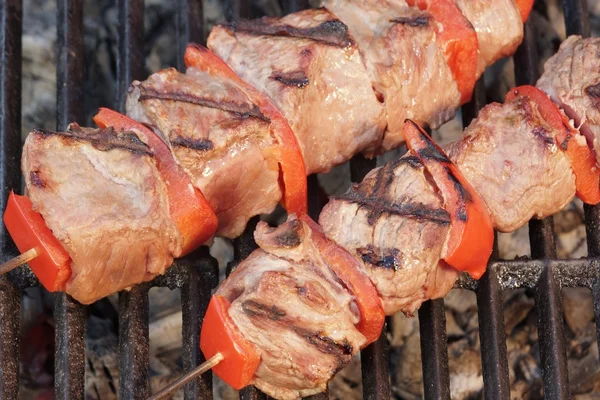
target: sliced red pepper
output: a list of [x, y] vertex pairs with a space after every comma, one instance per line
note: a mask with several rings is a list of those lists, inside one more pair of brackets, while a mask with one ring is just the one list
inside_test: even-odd
[[30, 199], [26, 196], [20, 196], [11, 191], [3, 218], [6, 227], [21, 254], [31, 249], [36, 249], [37, 257], [27, 263], [44, 287], [51, 292], [64, 290], [65, 284], [71, 276], [71, 262], [69, 254], [47, 226], [41, 215], [33, 209]]
[[459, 9], [454, 0], [406, 0], [410, 6], [416, 5], [422, 10], [426, 10], [440, 24], [433, 24], [437, 37], [442, 45], [446, 59], [461, 94], [461, 105], [471, 100], [477, 77], [478, 55], [478, 41], [476, 32], [472, 25]]
[[557, 131], [555, 138], [557, 144], [566, 154], [570, 161], [575, 176], [576, 192], [577, 196], [585, 203], [593, 205], [600, 203], [600, 169], [595, 155], [586, 142], [580, 142], [576, 138], [579, 133], [576, 129], [572, 127], [566, 115], [561, 112], [555, 104], [545, 93], [533, 86], [526, 85], [512, 89], [506, 96], [506, 101], [510, 101], [518, 96], [526, 96], [537, 105], [538, 111], [546, 122]]
[[267, 96], [240, 78], [230, 67], [207, 48], [197, 44], [189, 44], [185, 53], [185, 63], [187, 67], [192, 67], [203, 71], [215, 76], [225, 77], [237, 83], [245, 92], [253, 103], [257, 105], [263, 114], [270, 119], [270, 130], [273, 137], [277, 139], [279, 145], [275, 150], [278, 161], [280, 165], [283, 197], [282, 204], [288, 212], [300, 215], [307, 213], [307, 191], [306, 168], [300, 147], [297, 140], [286, 119], [270, 100]]
[[365, 346], [377, 340], [381, 333], [385, 319], [385, 314], [376, 288], [367, 276], [361, 272], [361, 268], [357, 260], [343, 248], [328, 238], [326, 236], [321, 227], [307, 215], [304, 215], [299, 218], [308, 225], [312, 231], [312, 239], [325, 261], [344, 284], [355, 297], [360, 314], [360, 320], [356, 327], [367, 339]]
[[261, 361], [260, 355], [255, 346], [244, 338], [235, 325], [228, 313], [230, 303], [226, 298], [213, 294], [204, 318], [200, 335], [200, 347], [206, 359], [209, 359], [218, 353], [222, 354], [224, 358], [217, 366], [213, 367], [213, 372], [226, 383], [237, 390], [249, 385]]
[[516, 0], [516, 3], [521, 15], [522, 21], [524, 23], [526, 22], [528, 18], [533, 7], [534, 1], [535, 0]]
[[464, 177], [456, 165], [452, 163], [440, 147], [414, 122], [407, 120], [404, 127], [403, 132], [408, 148], [416, 154], [432, 177], [440, 192], [444, 201], [444, 206], [450, 215], [450, 230], [442, 258], [450, 265], [460, 271], [467, 271], [475, 279], [479, 279], [485, 271], [492, 251], [494, 235], [492, 220], [485, 204], [478, 194]]
[[181, 256], [188, 254], [211, 238], [214, 234], [218, 225], [218, 220], [210, 205], [199, 190], [192, 185], [190, 177], [176, 161], [167, 144], [155, 133], [150, 129], [134, 120], [113, 110], [102, 108], [94, 118], [95, 123], [102, 128], [110, 126], [118, 130], [132, 130], [139, 134], [152, 150], [155, 155], [158, 169], [167, 186], [170, 214], [183, 238], [182, 251]]

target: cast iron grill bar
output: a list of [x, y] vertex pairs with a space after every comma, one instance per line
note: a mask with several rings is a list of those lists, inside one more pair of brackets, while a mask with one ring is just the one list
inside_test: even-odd
[[424, 399], [450, 399], [450, 391], [446, 327], [446, 323], [444, 305], [443, 299], [425, 301], [419, 310], [419, 319], [422, 359], [424, 394]]
[[291, 13], [309, 8], [309, 4], [308, 0], [283, 0], [282, 2], [282, 6], [284, 15], [290, 14]]
[[590, 31], [588, 11], [587, 0], [563, 0], [563, 4], [566, 30], [566, 35], [581, 35], [584, 37], [590, 37]]
[[203, 0], [177, 0], [176, 22], [177, 38], [177, 68], [181, 71], [185, 71], [184, 58], [185, 49], [188, 43], [192, 43], [205, 44], [204, 22]]
[[[123, 399], [146, 399], [150, 393], [148, 372], [149, 356], [148, 299], [148, 284], [134, 286], [130, 291], [123, 291], [119, 293], [119, 397]], [[118, 0], [117, 5], [119, 28], [117, 42], [118, 51], [117, 64], [117, 107], [121, 112], [125, 112], [125, 101], [129, 84], [136, 79], [142, 79], [144, 74], [144, 0]]]
[[[57, 6], [57, 130], [64, 130], [71, 121], [83, 122], [83, 0], [58, 0]], [[55, 383], [55, 399], [84, 398], [85, 358], [85, 307], [80, 304], [64, 293], [57, 293], [55, 299], [54, 311], [55, 327]]]
[[[0, 207], [5, 210], [10, 188], [20, 188], [21, 127], [21, 66], [22, 0], [13, 0], [9, 1], [0, 1], [0, 189]], [[20, 296], [18, 289], [5, 277], [0, 278], [0, 398], [5, 399], [17, 398], [19, 383], [19, 348]], [[13, 243], [3, 224], [0, 228], [0, 248], [2, 252], [2, 261], [7, 260], [15, 252]]]
[[[569, 389], [567, 363], [564, 330], [564, 317], [561, 290], [555, 279], [555, 271], [546, 264], [535, 291], [535, 300], [537, 308], [537, 323], [540, 347], [540, 357], [544, 387], [544, 396], [549, 399], [564, 399], [569, 398]], [[529, 20], [525, 25], [524, 38], [523, 42], [515, 56], [515, 72], [517, 85], [527, 84], [534, 85], [538, 79], [536, 65], [537, 57], [534, 40], [535, 38], [531, 22]], [[530, 220], [529, 225], [529, 233], [532, 259], [556, 259], [556, 247], [552, 216], [541, 220]]]

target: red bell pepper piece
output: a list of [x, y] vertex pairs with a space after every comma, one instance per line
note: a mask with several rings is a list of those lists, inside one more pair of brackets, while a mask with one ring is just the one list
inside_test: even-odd
[[526, 85], [515, 88], [508, 92], [505, 101], [509, 101], [519, 96], [525, 96], [532, 100], [537, 106], [537, 108], [542, 117], [551, 127], [557, 131], [555, 139], [558, 145], [566, 154], [570, 161], [575, 176], [576, 190], [576, 194], [583, 202], [593, 205], [600, 203], [600, 168], [595, 155], [586, 142], [577, 140], [578, 131], [572, 127], [566, 115], [560, 112], [558, 108], [546, 94], [533, 86]]
[[533, 7], [534, 1], [535, 0], [516, 0], [517, 7], [519, 8], [520, 14], [523, 22], [524, 24], [527, 20]]
[[235, 325], [228, 313], [230, 302], [222, 296], [213, 295], [210, 302], [204, 318], [200, 335], [200, 347], [207, 360], [220, 352], [223, 356], [223, 360], [213, 368], [215, 374], [234, 389], [238, 390], [250, 384], [259, 365], [261, 360], [260, 354], [255, 346], [244, 338]]
[[457, 166], [451, 162], [440, 147], [414, 122], [407, 120], [404, 127], [403, 132], [408, 148], [415, 153], [429, 172], [438, 188], [444, 201], [444, 207], [449, 213], [451, 218], [450, 229], [442, 257], [448, 264], [460, 271], [467, 271], [475, 279], [479, 279], [485, 271], [492, 249], [494, 237], [492, 220], [485, 204], [478, 194], [463, 176]]
[[190, 177], [176, 161], [167, 144], [155, 133], [150, 129], [134, 120], [113, 110], [102, 108], [94, 118], [97, 125], [103, 128], [110, 126], [118, 130], [132, 130], [142, 136], [142, 140], [150, 147], [155, 155], [158, 169], [167, 186], [170, 214], [183, 238], [182, 251], [181, 256], [186, 255], [204, 243], [214, 235], [218, 225], [218, 220], [213, 210], [200, 191], [192, 185]]
[[476, 32], [471, 24], [459, 9], [454, 0], [406, 0], [410, 6], [417, 5], [420, 9], [428, 11], [439, 24], [433, 24], [437, 37], [440, 41], [448, 64], [461, 94], [461, 104], [470, 101], [475, 86], [478, 62], [478, 41]]
[[51, 292], [64, 290], [65, 284], [71, 276], [71, 263], [69, 254], [47, 226], [39, 213], [34, 211], [30, 199], [26, 196], [20, 196], [11, 191], [3, 218], [7, 229], [19, 251], [23, 253], [31, 249], [35, 249], [38, 256], [28, 262], [30, 267], [44, 287]]
[[300, 215], [307, 213], [307, 191], [306, 168], [300, 147], [294, 134], [285, 118], [267, 96], [243, 80], [223, 61], [208, 49], [198, 44], [189, 44], [185, 53], [185, 66], [195, 68], [216, 76], [227, 78], [237, 83], [245, 92], [252, 102], [256, 104], [264, 115], [271, 120], [270, 129], [272, 136], [277, 139], [279, 145], [275, 150], [276, 156], [280, 166], [283, 196], [282, 203], [288, 213], [294, 213]]
[[365, 346], [377, 340], [381, 333], [385, 319], [385, 314], [376, 288], [367, 276], [361, 272], [361, 268], [357, 260], [343, 248], [328, 238], [326, 236], [321, 227], [307, 215], [304, 215], [299, 218], [308, 225], [312, 231], [312, 239], [325, 261], [344, 284], [355, 297], [360, 314], [360, 320], [356, 327], [367, 339]]

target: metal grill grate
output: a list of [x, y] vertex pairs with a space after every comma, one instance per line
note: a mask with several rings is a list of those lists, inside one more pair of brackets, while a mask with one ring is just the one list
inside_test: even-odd
[[[552, 218], [530, 222], [530, 237], [533, 260], [492, 261], [487, 272], [479, 282], [461, 278], [456, 287], [475, 291], [477, 295], [485, 398], [490, 399], [509, 399], [510, 393], [501, 293], [507, 289], [528, 288], [535, 293], [545, 398], [566, 400], [569, 396], [561, 291], [561, 287], [589, 287], [593, 292], [598, 342], [600, 335], [600, 208], [585, 206], [585, 215], [589, 259], [557, 260]], [[148, 359], [148, 289], [153, 286], [180, 288], [182, 292], [183, 336], [183, 367], [187, 371], [204, 361], [198, 345], [203, 313], [218, 279], [217, 263], [204, 249], [176, 262], [167, 274], [119, 295], [119, 371], [120, 375], [119, 394], [122, 399], [146, 398], [149, 394]], [[1, 0], [0, 5], [0, 189], [0, 210], [5, 208], [9, 190], [20, 186], [20, 153], [22, 0]], [[69, 122], [83, 120], [83, 0], [57, 0], [57, 129], [64, 129]], [[55, 397], [61, 399], [84, 399], [84, 358], [85, 308], [62, 293], [55, 296], [54, 318], [56, 322]], [[0, 278], [0, 399], [15, 399], [18, 392], [20, 291], [39, 284], [28, 269], [22, 268]], [[424, 303], [419, 312], [423, 366], [424, 396], [428, 399], [449, 399], [450, 392], [444, 306], [443, 299]], [[118, 97], [115, 102], [122, 110], [127, 87], [133, 79], [143, 79], [143, 0], [117, 0], [119, 16], [118, 57], [117, 61]], [[390, 399], [387, 345], [384, 335], [361, 353], [364, 399]], [[182, 68], [182, 56], [188, 41], [204, 42], [203, 9], [201, 0], [177, 0], [178, 68]], [[536, 80], [534, 65], [535, 47], [528, 22], [524, 42], [514, 57], [517, 84], [533, 84]], [[589, 35], [586, 0], [563, 0], [567, 34]], [[211, 373], [185, 386], [185, 399], [212, 399]], [[462, 107], [465, 126], [485, 104], [484, 84], [479, 81], [471, 103]], [[231, 267], [248, 255], [255, 245], [251, 233], [256, 223], [255, 219], [244, 235], [235, 241], [235, 260]], [[375, 163], [356, 156], [351, 162], [351, 179], [359, 182]], [[229, 0], [228, 13], [230, 20], [250, 16], [250, 1]], [[0, 229], [0, 245], [3, 261], [17, 253], [6, 231]], [[307, 0], [283, 0], [285, 13], [308, 7]], [[240, 392], [240, 399], [265, 399], [264, 395], [251, 387]], [[310, 178], [309, 192], [316, 198], [316, 179]], [[315, 216], [319, 211], [319, 201], [312, 201], [310, 213]], [[326, 394], [312, 397], [326, 399]]]

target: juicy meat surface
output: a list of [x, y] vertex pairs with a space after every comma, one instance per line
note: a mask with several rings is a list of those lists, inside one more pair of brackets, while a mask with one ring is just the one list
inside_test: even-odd
[[515, 0], [456, 0], [457, 5], [463, 14], [472, 24], [476, 32], [479, 45], [478, 70], [478, 77], [482, 74], [486, 67], [500, 59], [513, 54], [523, 38], [523, 25], [520, 13]]
[[270, 96], [286, 118], [297, 137], [302, 149], [308, 173], [325, 172], [351, 158], [354, 154], [361, 153], [372, 155], [380, 146], [385, 125], [384, 109], [372, 89], [370, 80], [356, 45], [346, 26], [325, 9], [314, 9], [294, 13], [280, 19], [271, 18], [249, 21], [243, 21], [227, 26], [216, 26], [212, 31], [208, 40], [208, 47], [231, 66], [242, 78]]
[[589, 144], [593, 147], [596, 157], [600, 161], [600, 38], [590, 38], [584, 39], [579, 36], [570, 36], [562, 43], [558, 52], [546, 62], [544, 73], [537, 83], [537, 87], [544, 92], [563, 109], [568, 116], [575, 121], [576, 126], [580, 126], [581, 133], [585, 135]]
[[443, 296], [451, 289], [459, 274], [439, 259], [447, 237], [450, 217], [443, 207], [441, 199], [418, 158], [409, 153], [402, 157], [369, 173], [365, 179], [344, 195], [330, 200], [321, 213], [319, 221], [326, 234], [360, 260], [366, 273], [377, 288], [387, 316], [401, 311], [411, 316], [425, 300]]
[[277, 144], [270, 134], [270, 122], [235, 83], [191, 68], [184, 74], [172, 69], [163, 70], [152, 75], [145, 81], [133, 83], [127, 101], [127, 113], [134, 119], [154, 126], [168, 141], [178, 162], [190, 175], [193, 185], [199, 189], [214, 209], [219, 221], [217, 235], [232, 238], [240, 235], [251, 217], [263, 213], [269, 213], [274, 210], [282, 195], [278, 181], [279, 167], [273, 149]]
[[558, 147], [554, 138], [556, 133], [542, 118], [537, 109], [535, 104], [525, 97], [520, 96], [503, 105], [496, 103], [490, 104], [480, 111], [478, 118], [465, 130], [463, 138], [446, 146], [445, 150], [450, 159], [457, 165], [467, 180], [481, 196], [489, 209], [495, 229], [504, 232], [510, 232], [516, 230], [532, 218], [543, 218], [559, 211], [571, 201], [575, 194], [575, 180], [568, 157]]
[[365, 342], [365, 338], [355, 327], [359, 317], [355, 311], [354, 298], [342, 285], [339, 279], [326, 264], [311, 239], [311, 229], [304, 223], [292, 217], [278, 228], [270, 228], [264, 223], [259, 224], [255, 233], [255, 238], [260, 247], [238, 266], [226, 281], [221, 284], [216, 294], [227, 298], [231, 303], [229, 314], [244, 337], [255, 345], [260, 352], [261, 361], [252, 383], [268, 395], [281, 399], [296, 399], [324, 391], [327, 383], [335, 373], [344, 367]]
[[435, 23], [430, 14], [408, 6], [402, 1], [380, 0], [327, 0], [324, 5], [343, 22], [347, 25], [361, 52], [375, 90], [384, 102], [387, 116], [387, 127], [382, 145], [384, 151], [400, 146], [404, 142], [402, 131], [405, 119], [409, 118], [421, 125], [429, 125], [434, 129], [453, 117], [460, 103], [460, 93], [444, 55], [437, 42], [433, 24]]
[[152, 153], [133, 133], [123, 132], [117, 133], [111, 129], [88, 129], [72, 124], [66, 132], [33, 131], [26, 139], [23, 151], [22, 168], [28, 193], [34, 207], [43, 217], [47, 225], [70, 255], [72, 274], [65, 291], [81, 303], [86, 304], [141, 282], [147, 281], [164, 272], [181, 250], [181, 239], [176, 227], [170, 218], [166, 187], [159, 174]]

